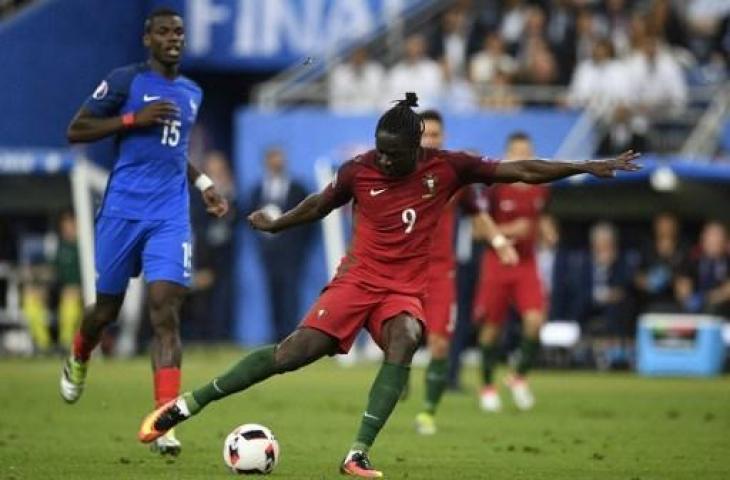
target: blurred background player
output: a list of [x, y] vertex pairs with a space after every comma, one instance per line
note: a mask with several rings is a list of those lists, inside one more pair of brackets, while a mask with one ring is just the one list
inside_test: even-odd
[[[425, 373], [425, 410], [417, 415], [415, 425], [418, 433], [428, 435], [436, 433], [435, 414], [447, 384], [449, 350], [457, 316], [456, 295], [456, 264], [454, 244], [457, 211], [459, 207], [472, 216], [475, 230], [482, 231], [494, 247], [502, 262], [513, 264], [518, 258], [515, 249], [499, 231], [490, 216], [483, 212], [484, 199], [480, 197], [481, 193], [476, 191], [477, 186], [469, 186], [457, 193], [447, 205], [437, 225], [432, 242], [429, 267], [428, 290], [424, 301], [427, 329], [427, 344], [431, 358]], [[420, 146], [439, 150], [443, 148], [445, 137], [443, 118], [439, 112], [434, 110], [426, 110], [420, 114], [425, 124]]]
[[312, 194], [293, 209], [273, 220], [263, 209], [250, 214], [249, 220], [255, 229], [273, 233], [322, 219], [334, 210], [355, 200], [357, 218], [352, 248], [340, 265], [338, 273], [326, 287], [299, 327], [281, 343], [262, 347], [248, 354], [228, 371], [200, 388], [184, 394], [151, 412], [142, 422], [137, 437], [144, 443], [152, 442], [178, 424], [197, 414], [210, 403], [246, 389], [274, 375], [296, 370], [328, 355], [348, 352], [361, 328], [366, 328], [384, 352], [384, 360], [373, 383], [357, 436], [340, 467], [341, 473], [362, 478], [381, 478], [383, 474], [371, 466], [368, 452], [393, 410], [408, 379], [412, 358], [422, 339], [425, 316], [422, 303], [428, 283], [425, 273], [429, 260], [431, 241], [444, 207], [455, 192], [470, 183], [517, 182], [542, 183], [582, 173], [611, 178], [617, 170], [636, 171], [639, 167], [631, 162], [638, 156], [629, 151], [611, 160], [575, 163], [532, 160], [505, 162], [485, 161], [480, 157], [464, 153], [420, 148], [424, 120], [411, 109], [417, 105], [417, 95], [407, 92], [406, 97], [380, 117], [375, 131], [376, 148], [354, 158], [341, 166], [334, 180], [320, 193]]
[[[57, 224], [57, 234], [51, 237], [54, 241], [50, 242], [53, 248], [47, 249], [55, 252], [46, 254], [47, 248], [32, 248], [34, 242], [27, 243], [25, 248], [27, 261], [22, 273], [27, 283], [23, 288], [22, 303], [23, 313], [26, 319], [35, 349], [39, 352], [45, 354], [51, 353], [54, 343], [54, 330], [58, 350], [68, 352], [71, 346], [74, 334], [79, 325], [83, 313], [81, 295], [81, 280], [75, 215], [69, 211], [65, 211], [60, 214]], [[52, 308], [57, 303], [54, 327]], [[42, 247], [50, 243], [44, 240]]]
[[[506, 382], [511, 391], [516, 406], [523, 411], [532, 408], [534, 399], [525, 377], [535, 360], [539, 349], [539, 331], [545, 320], [545, 298], [538, 270], [536, 255], [536, 241], [540, 215], [548, 197], [547, 187], [520, 183], [509, 185], [496, 185], [488, 191], [489, 210], [501, 232], [514, 242], [520, 258], [518, 263], [511, 265], [502, 265], [495, 250], [487, 250], [482, 259], [481, 275], [475, 302], [475, 320], [482, 325], [479, 335], [479, 341], [482, 352], [482, 364], [483, 386], [480, 396], [480, 405], [485, 411], [494, 412], [501, 410], [501, 403], [494, 379], [494, 370], [498, 361], [499, 343], [503, 326], [512, 304], [516, 306], [523, 323], [523, 334], [516, 369]], [[518, 131], [508, 138], [504, 162], [535, 157], [531, 141], [527, 134]]]
[[[210, 213], [221, 217], [227, 210], [227, 203], [217, 193], [210, 178], [201, 174], [187, 160], [188, 137], [202, 100], [202, 92], [194, 82], [177, 73], [185, 37], [182, 17], [171, 9], [160, 9], [151, 13], [145, 21], [143, 41], [149, 52], [149, 61], [116, 69], [101, 83], [72, 120], [67, 135], [71, 142], [90, 142], [112, 135], [119, 139], [119, 152], [95, 226], [96, 303], [87, 313], [75, 338], [72, 353], [64, 364], [60, 385], [62, 398], [69, 403], [76, 403], [83, 391], [89, 358], [105, 327], [116, 319], [123, 302], [129, 279], [143, 271], [147, 284], [153, 339], [151, 349], [155, 403], [160, 405], [177, 396], [180, 383], [181, 347], [179, 331], [179, 309], [191, 281], [192, 251], [189, 206], [188, 181], [199, 188]], [[180, 443], [171, 432], [153, 445], [162, 453], [178, 454], [181, 448]]]
[[80, 263], [77, 236], [76, 220], [72, 211], [62, 212], [58, 222], [59, 240], [56, 256], [56, 284], [59, 291], [58, 308], [58, 342], [64, 351], [68, 352], [72, 345], [74, 334], [80, 325], [83, 314], [83, 305], [81, 291], [81, 280]]

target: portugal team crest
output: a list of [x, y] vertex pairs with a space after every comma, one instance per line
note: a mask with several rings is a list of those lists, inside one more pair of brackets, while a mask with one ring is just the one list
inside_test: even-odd
[[422, 183], [427, 192], [422, 195], [422, 198], [431, 198], [435, 195], [438, 182], [438, 178], [434, 174], [429, 172], [422, 178]]

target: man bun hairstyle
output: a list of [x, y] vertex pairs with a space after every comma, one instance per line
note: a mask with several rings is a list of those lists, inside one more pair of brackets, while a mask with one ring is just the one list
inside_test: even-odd
[[376, 133], [381, 130], [404, 137], [409, 140], [409, 143], [415, 146], [420, 145], [421, 138], [424, 128], [423, 120], [421, 116], [415, 112], [412, 108], [418, 106], [418, 96], [413, 92], [407, 92], [404, 99], [395, 101], [396, 104], [382, 115], [379, 120], [376, 127]]

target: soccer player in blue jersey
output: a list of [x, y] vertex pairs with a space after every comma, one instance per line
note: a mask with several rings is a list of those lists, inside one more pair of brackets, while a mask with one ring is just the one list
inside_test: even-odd
[[[112, 135], [116, 136], [119, 151], [95, 225], [96, 302], [87, 312], [75, 337], [72, 353], [65, 363], [59, 389], [64, 400], [72, 404], [78, 400], [84, 388], [89, 356], [97, 344], [104, 328], [116, 319], [123, 302], [129, 278], [143, 272], [147, 284], [153, 339], [151, 348], [155, 400], [158, 406], [178, 397], [180, 382], [181, 346], [179, 331], [179, 308], [191, 281], [192, 253], [188, 183], [194, 184], [200, 190], [209, 214], [223, 216], [229, 208], [208, 177], [189, 164], [187, 157], [189, 134], [201, 105], [202, 91], [198, 85], [178, 72], [184, 41], [184, 30], [182, 17], [173, 10], [159, 9], [149, 15], [145, 23], [143, 41], [149, 52], [148, 62], [126, 66], [112, 71], [85, 102], [68, 127], [68, 137], [71, 142], [90, 142]], [[173, 434], [161, 438], [153, 447], [162, 453], [179, 454], [180, 443]]]

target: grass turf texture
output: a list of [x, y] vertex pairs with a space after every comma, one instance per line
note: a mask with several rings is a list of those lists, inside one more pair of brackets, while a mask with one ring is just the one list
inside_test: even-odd
[[[535, 410], [526, 414], [509, 409], [497, 416], [479, 413], [475, 397], [476, 371], [464, 372], [470, 394], [446, 394], [438, 417], [440, 432], [434, 437], [418, 437], [411, 423], [421, 406], [423, 369], [413, 370], [411, 398], [399, 404], [372, 451], [371, 460], [391, 479], [627, 479], [730, 479], [730, 381], [726, 378], [708, 380], [639, 378], [632, 375], [559, 372], [537, 373], [532, 382], [539, 402]], [[185, 449], [178, 459], [159, 458], [137, 443], [135, 436], [141, 417], [151, 408], [151, 378], [147, 358], [128, 361], [93, 361], [85, 394], [75, 406], [64, 405], [57, 391], [60, 360], [0, 360], [0, 479], [191, 479], [230, 478], [221, 458], [223, 438], [238, 424], [253, 422], [269, 426], [281, 442], [282, 456], [273, 478], [306, 479], [338, 478], [337, 468], [356, 431], [376, 366], [365, 366], [343, 369], [327, 359], [294, 374], [277, 377], [250, 391], [209, 406], [203, 414], [180, 427], [177, 432]], [[182, 378], [187, 389], [208, 380], [240, 356], [238, 350], [197, 351], [186, 354]], [[511, 405], [504, 394], [505, 406]]]

